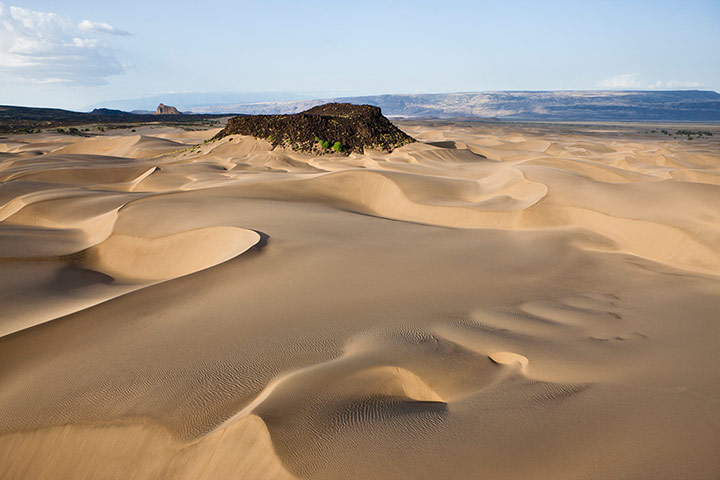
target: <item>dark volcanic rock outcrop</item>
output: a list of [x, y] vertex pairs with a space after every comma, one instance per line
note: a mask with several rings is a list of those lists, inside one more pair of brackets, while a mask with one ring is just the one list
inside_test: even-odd
[[182, 113], [178, 111], [178, 109], [172, 106], [167, 106], [162, 103], [160, 103], [157, 108], [155, 114], [162, 115], [178, 115]]
[[264, 115], [238, 116], [229, 120], [227, 126], [214, 137], [220, 139], [231, 134], [248, 135], [268, 140], [273, 146], [285, 146], [294, 150], [319, 154], [337, 152], [341, 153], [362, 152], [366, 149], [384, 150], [389, 152], [396, 148], [416, 141], [400, 130], [382, 115], [380, 108], [368, 105], [356, 105], [345, 103], [330, 103], [317, 106], [300, 113], [288, 115]]

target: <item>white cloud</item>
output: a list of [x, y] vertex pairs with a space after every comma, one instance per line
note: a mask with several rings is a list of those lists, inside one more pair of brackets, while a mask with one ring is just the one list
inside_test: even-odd
[[636, 74], [623, 74], [600, 81], [596, 86], [603, 88], [615, 89], [632, 88], [642, 88]]
[[704, 87], [700, 82], [686, 82], [670, 81], [664, 83], [664, 88], [693, 88]]
[[97, 39], [88, 39], [84, 38], [74, 37], [72, 40], [74, 46], [85, 48], [96, 48], [99, 43]]
[[[100, 41], [94, 34], [103, 33], [122, 35], [127, 33], [103, 23], [82, 22], [78, 25], [54, 13], [34, 11], [14, 6], [6, 7], [0, 2], [0, 72], [7, 80], [45, 84], [97, 85], [107, 83], [106, 77], [123, 73], [124, 69], [111, 48]], [[86, 28], [80, 26], [87, 23]]]
[[674, 80], [670, 81], [660, 81], [650, 82], [640, 78], [638, 74], [632, 73], [627, 74], [623, 74], [603, 80], [597, 83], [596, 87], [610, 89], [631, 90], [635, 89], [642, 90], [650, 90], [694, 88], [702, 87], [702, 84], [698, 82], [678, 81]]
[[91, 32], [122, 36], [126, 36], [130, 35], [130, 33], [112, 26], [106, 23], [100, 22], [92, 22], [88, 20], [84, 20], [77, 25], [79, 29], [84, 32]]

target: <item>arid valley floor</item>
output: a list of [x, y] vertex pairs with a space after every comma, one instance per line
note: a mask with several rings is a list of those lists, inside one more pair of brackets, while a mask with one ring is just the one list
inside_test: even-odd
[[390, 153], [314, 156], [270, 148], [268, 142], [237, 136], [203, 144], [218, 131], [186, 131], [165, 126], [112, 131], [86, 137], [49, 133], [0, 137], [0, 479], [449, 479], [720, 479], [720, 128], [703, 126], [715, 135], [691, 140], [650, 130], [692, 128], [687, 126], [519, 124], [405, 121], [396, 124], [419, 141]]

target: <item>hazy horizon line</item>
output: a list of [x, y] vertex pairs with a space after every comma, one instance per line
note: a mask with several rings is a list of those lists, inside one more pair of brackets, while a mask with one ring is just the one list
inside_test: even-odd
[[[720, 94], [720, 92], [712, 89], [692, 88], [657, 89], [603, 89], [594, 88], [590, 89], [537, 89], [479, 90], [420, 92], [406, 92], [359, 94], [335, 94], [319, 92], [285, 91], [248, 91], [226, 92], [221, 91], [199, 92], [175, 92], [152, 94], [139, 97], [109, 100], [98, 102], [80, 109], [53, 107], [39, 105], [1, 104], [5, 106], [36, 108], [46, 108], [80, 112], [92, 110], [96, 108], [105, 108], [122, 110], [121, 107], [111, 107], [107, 104], [131, 102], [141, 102], [146, 100], [165, 102], [157, 99], [164, 97], [197, 96], [211, 96], [215, 95], [232, 96], [246, 96], [253, 95], [260, 96], [285, 95], [295, 98], [259, 99], [238, 99], [234, 101], [228, 98], [224, 101], [213, 101], [209, 99], [205, 102], [198, 98], [189, 107], [229, 105], [276, 103], [287, 103], [307, 101], [390, 96], [410, 96], [497, 93], [561, 93], [566, 92], [607, 93], [670, 92], [707, 92]], [[128, 111], [137, 110], [147, 110], [147, 108], [132, 108]]]

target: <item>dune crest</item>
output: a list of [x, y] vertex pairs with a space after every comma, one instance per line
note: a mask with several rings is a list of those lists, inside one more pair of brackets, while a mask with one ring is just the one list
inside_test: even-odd
[[134, 158], [142, 158], [183, 149], [189, 145], [171, 140], [153, 136], [137, 135], [131, 136], [124, 136], [93, 138], [84, 139], [54, 151], [53, 154], [86, 154], [103, 155]]
[[[174, 478], [191, 480], [198, 479], [237, 478], [279, 480], [293, 480], [297, 478], [286, 470], [274, 451], [267, 429], [258, 417], [252, 416], [194, 442], [183, 442], [172, 437], [161, 427], [150, 424], [131, 424], [99, 426], [65, 426], [30, 432], [18, 433], [0, 437], [0, 449], [9, 455], [0, 466], [0, 475], [4, 478], [118, 478], [118, 469], [125, 465], [143, 465], [131, 475], [136, 479]], [[36, 453], [35, 461], [29, 463], [22, 461], [22, 452], [30, 446]]]
[[523, 371], [527, 368], [529, 363], [528, 358], [524, 356], [513, 352], [495, 352], [491, 354], [490, 353], [489, 358], [494, 362], [501, 365], [513, 365], [518, 364]]
[[156, 281], [179, 277], [216, 265], [237, 256], [258, 243], [260, 236], [254, 231], [230, 227], [210, 227], [202, 229], [187, 231], [157, 238], [146, 238], [117, 234], [83, 252], [79, 264], [86, 268], [99, 271], [109, 275], [117, 280], [132, 281]]

